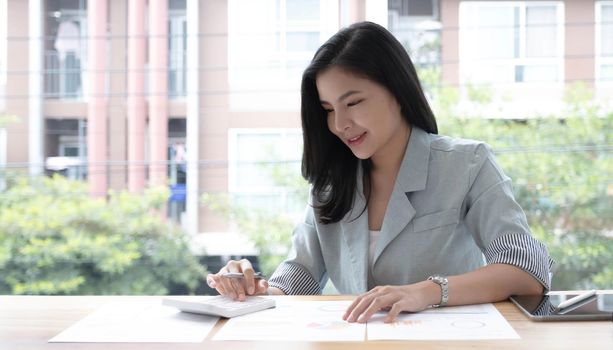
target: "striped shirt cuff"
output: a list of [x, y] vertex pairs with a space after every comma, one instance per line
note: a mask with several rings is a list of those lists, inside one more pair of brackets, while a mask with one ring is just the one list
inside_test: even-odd
[[319, 284], [306, 269], [299, 264], [284, 262], [278, 267], [269, 280], [269, 286], [279, 288], [287, 295], [312, 295], [321, 294], [321, 290]]
[[488, 264], [502, 263], [516, 266], [529, 273], [533, 276], [545, 287], [546, 291], [550, 291], [551, 281], [551, 272], [554, 262], [550, 257], [546, 248], [543, 244], [534, 239], [532, 236], [524, 234], [509, 234], [500, 237], [490, 243], [485, 252], [485, 257]]

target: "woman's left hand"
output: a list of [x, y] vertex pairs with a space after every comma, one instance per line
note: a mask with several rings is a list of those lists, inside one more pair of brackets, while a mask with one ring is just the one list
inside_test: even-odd
[[354, 322], [365, 323], [377, 312], [385, 309], [389, 310], [385, 321], [386, 323], [393, 322], [398, 314], [403, 311], [416, 312], [424, 310], [431, 305], [437, 303], [431, 299], [437, 300], [433, 293], [436, 295], [438, 287], [438, 297], [440, 300], [440, 287], [429, 281], [425, 281], [414, 284], [398, 286], [378, 286], [367, 292], [357, 297], [349, 307], [343, 316], [343, 319], [349, 322]]

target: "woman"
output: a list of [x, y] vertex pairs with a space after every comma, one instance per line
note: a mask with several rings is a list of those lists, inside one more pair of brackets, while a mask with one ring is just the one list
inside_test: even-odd
[[[391, 322], [402, 311], [416, 312], [431, 307], [500, 301], [513, 294], [542, 293], [549, 289], [551, 260], [545, 247], [531, 237], [524, 212], [513, 198], [510, 181], [496, 163], [490, 149], [484, 143], [438, 136], [436, 121], [424, 95], [411, 60], [402, 46], [385, 28], [371, 22], [362, 22], [341, 30], [320, 47], [303, 75], [301, 114], [304, 138], [302, 173], [311, 185], [311, 202], [304, 220], [294, 229], [292, 254], [277, 269], [268, 281], [254, 279], [253, 268], [247, 260], [231, 261], [216, 274], [207, 276], [208, 283], [222, 294], [243, 300], [247, 294], [319, 294], [329, 278], [341, 294], [359, 294], [343, 316], [349, 322], [366, 322], [377, 310], [388, 309], [387, 322]], [[243, 272], [244, 279], [222, 277], [223, 272]]]

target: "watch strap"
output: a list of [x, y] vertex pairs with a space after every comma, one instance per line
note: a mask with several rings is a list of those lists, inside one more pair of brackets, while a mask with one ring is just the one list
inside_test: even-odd
[[448, 301], [448, 281], [447, 277], [439, 275], [435, 275], [428, 277], [428, 280], [433, 282], [439, 285], [441, 289], [441, 299], [439, 303], [437, 304], [432, 305], [432, 307], [436, 308], [444, 306], [446, 306]]

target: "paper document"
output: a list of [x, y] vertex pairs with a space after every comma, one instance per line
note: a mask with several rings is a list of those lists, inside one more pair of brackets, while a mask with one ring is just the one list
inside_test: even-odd
[[396, 322], [387, 324], [383, 322], [387, 313], [381, 312], [374, 315], [367, 325], [367, 340], [463, 340], [508, 339], [519, 339], [520, 337], [505, 319], [492, 304], [481, 304], [477, 305], [446, 307], [426, 310], [419, 313], [402, 313], [397, 317]]
[[128, 301], [114, 302], [106, 304], [76, 323], [53, 338], [48, 342], [202, 342], [216, 323], [219, 317], [199, 315], [181, 312], [175, 308], [161, 305], [161, 299], [140, 300], [136, 299]]
[[295, 301], [278, 298], [275, 308], [229, 319], [215, 335], [212, 340], [255, 340], [278, 341], [364, 341], [366, 330], [365, 324], [349, 323], [341, 319], [343, 314], [352, 301]]

